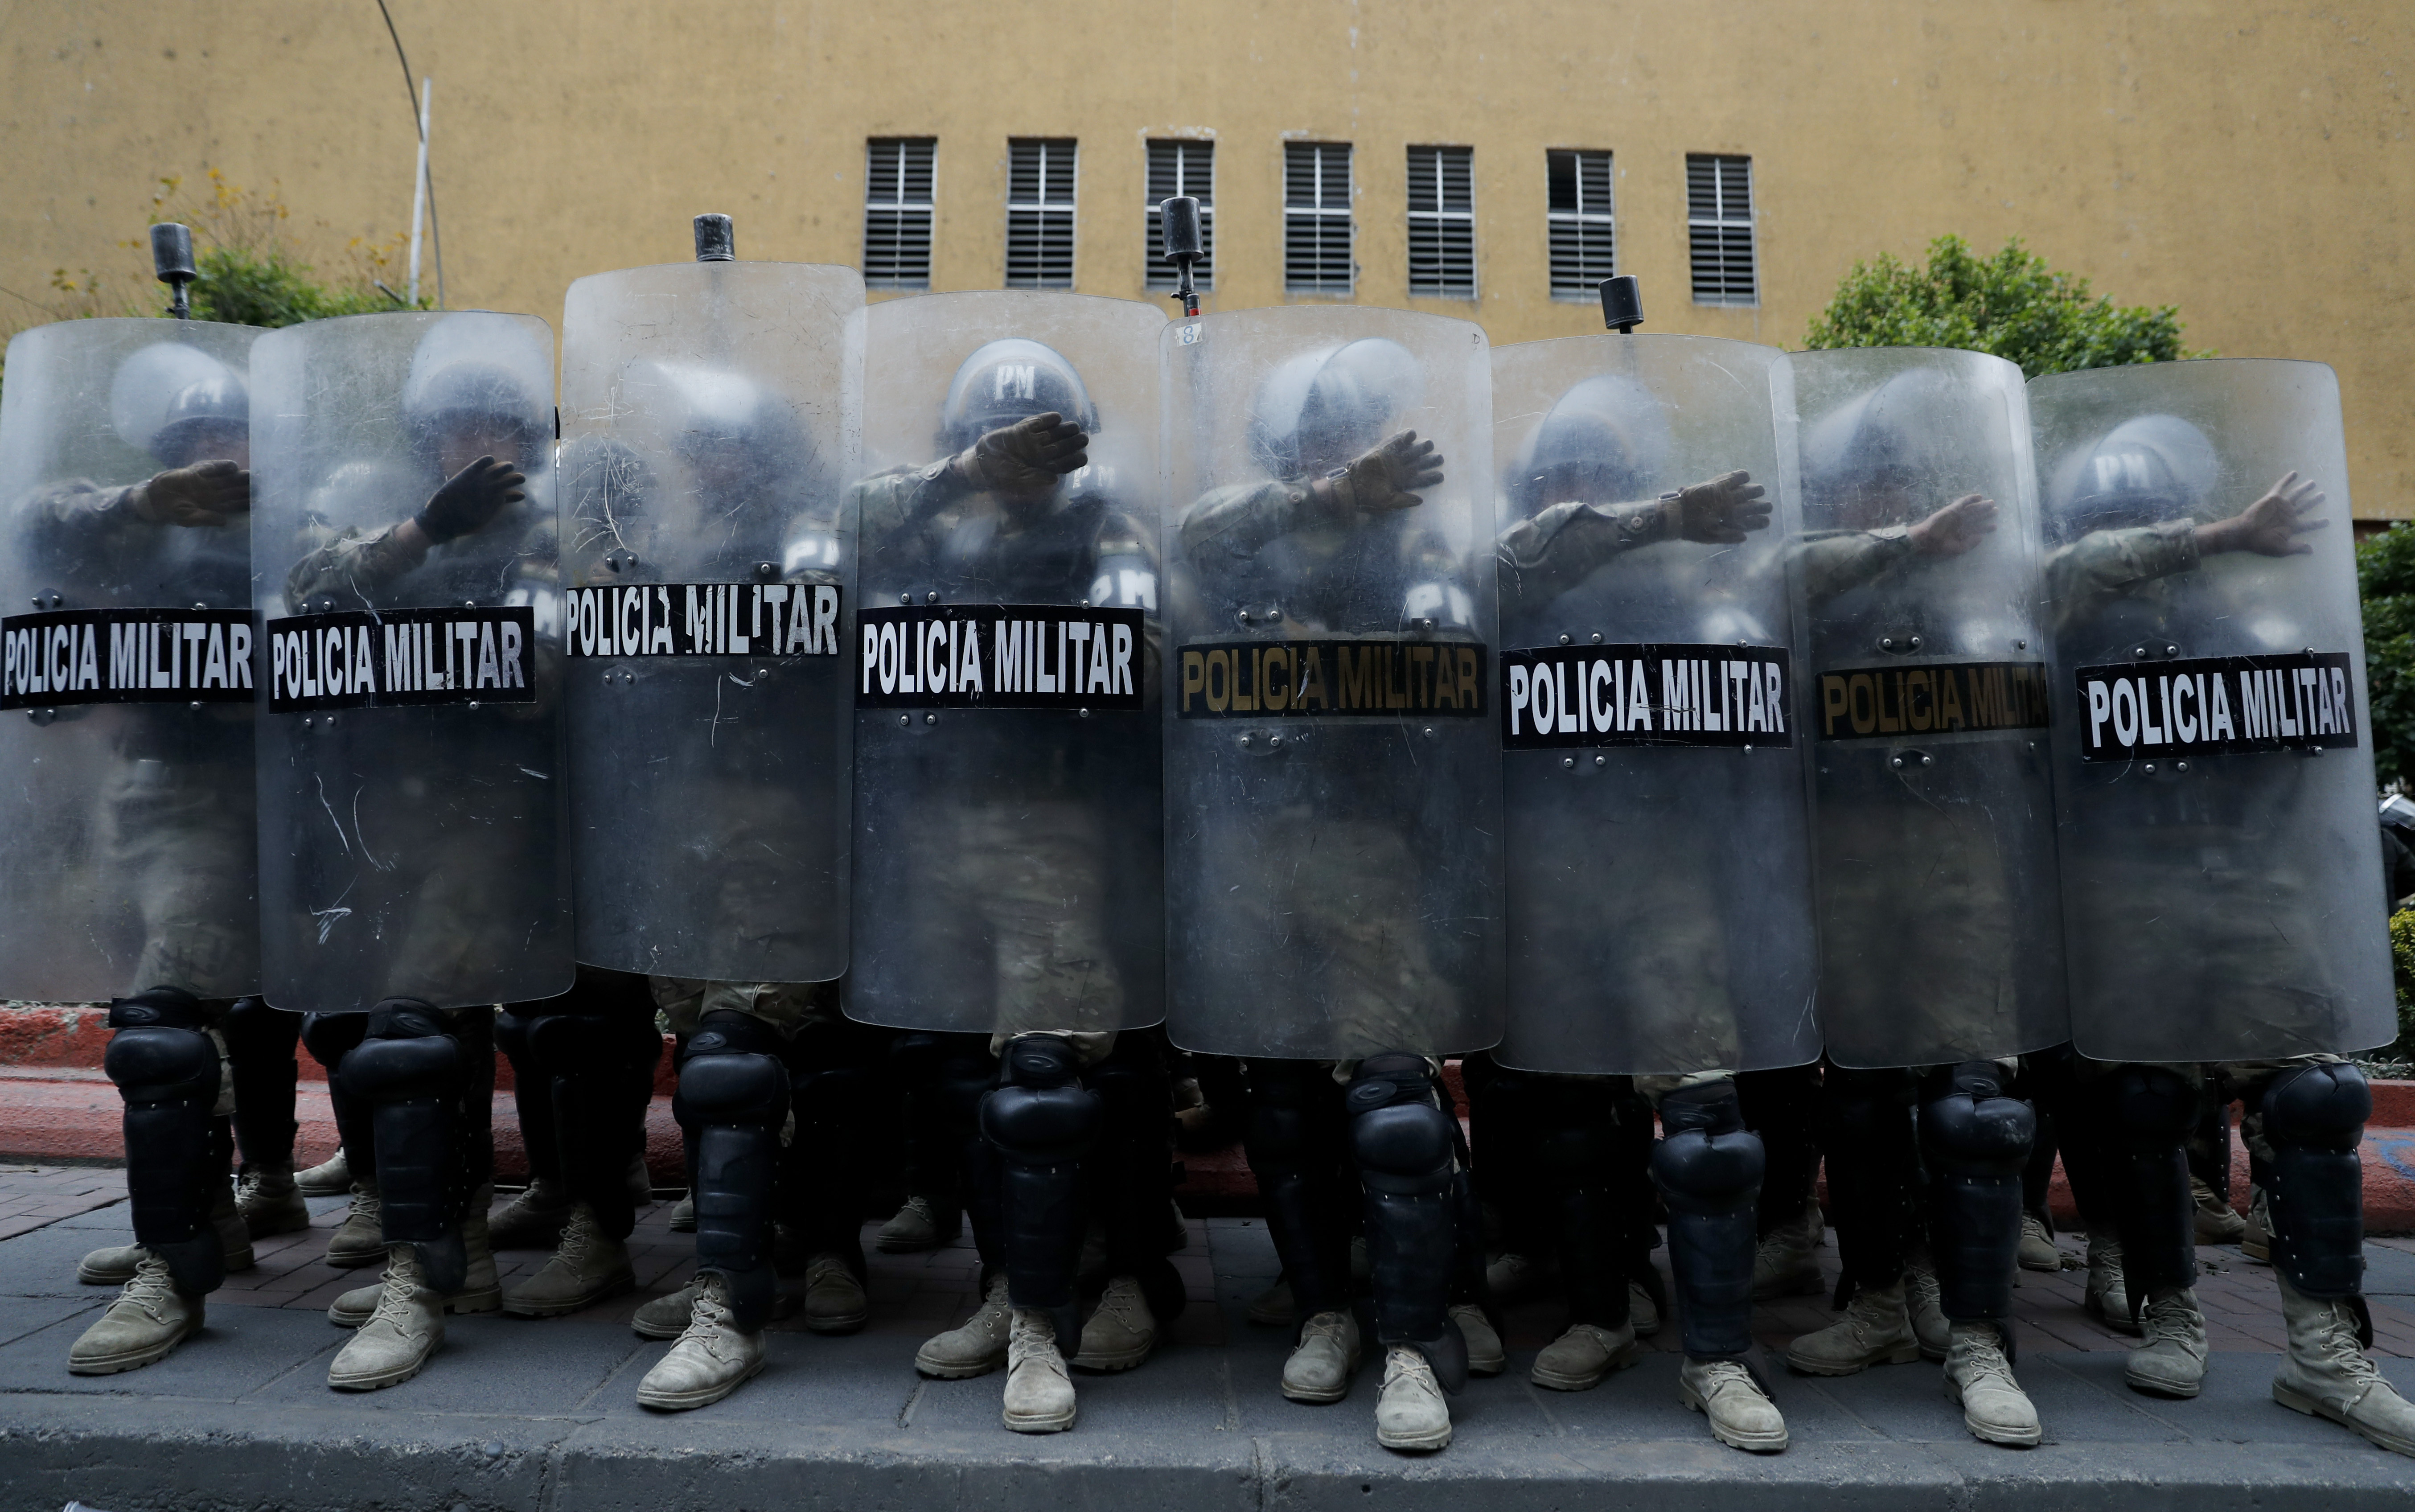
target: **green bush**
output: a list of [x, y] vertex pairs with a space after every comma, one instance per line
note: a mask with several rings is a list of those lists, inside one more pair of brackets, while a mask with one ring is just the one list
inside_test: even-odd
[[2400, 522], [2357, 545], [2356, 559], [2362, 600], [2377, 779], [2383, 784], [2415, 784], [2415, 528]]

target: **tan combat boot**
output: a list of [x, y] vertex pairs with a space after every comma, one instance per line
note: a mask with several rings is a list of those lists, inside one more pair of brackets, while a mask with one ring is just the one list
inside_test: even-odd
[[1816, 1203], [1808, 1205], [1804, 1216], [1774, 1229], [1760, 1240], [1756, 1250], [1751, 1295], [1757, 1300], [1820, 1294], [1825, 1290], [1816, 1253], [1822, 1241], [1823, 1223]]
[[347, 1157], [339, 1145], [329, 1160], [295, 1173], [294, 1178], [297, 1190], [306, 1197], [343, 1195], [349, 1191], [352, 1180]]
[[2088, 1272], [2083, 1294], [2083, 1310], [2115, 1332], [2136, 1336], [2143, 1332], [2139, 1324], [2132, 1318], [2122, 1263], [2122, 1247], [2115, 1237], [2090, 1233], [2087, 1260]]
[[765, 1362], [763, 1334], [741, 1332], [731, 1322], [727, 1280], [717, 1273], [706, 1272], [681, 1294], [691, 1297], [690, 1322], [665, 1356], [651, 1369], [638, 1387], [639, 1404], [661, 1411], [690, 1410], [720, 1401], [762, 1370]]
[[1572, 1392], [1591, 1389], [1613, 1370], [1635, 1365], [1635, 1332], [1630, 1323], [1612, 1330], [1590, 1324], [1571, 1324], [1555, 1341], [1540, 1352], [1529, 1372], [1532, 1384], [1548, 1389]]
[[1451, 1441], [1452, 1424], [1447, 1400], [1430, 1364], [1421, 1352], [1402, 1345], [1388, 1348], [1384, 1379], [1376, 1409], [1377, 1441], [1382, 1446], [1399, 1451], [1428, 1452], [1446, 1449]]
[[808, 1330], [821, 1335], [846, 1335], [859, 1331], [868, 1323], [869, 1311], [868, 1299], [862, 1283], [844, 1259], [832, 1252], [811, 1255], [805, 1269], [803, 1312]]
[[982, 1307], [962, 1325], [929, 1339], [918, 1352], [915, 1364], [919, 1372], [938, 1379], [969, 1379], [997, 1370], [1008, 1362], [1012, 1318], [1006, 1277], [999, 1273], [989, 1280]]
[[603, 1234], [591, 1205], [583, 1201], [574, 1204], [555, 1252], [536, 1273], [513, 1286], [500, 1300], [503, 1311], [533, 1318], [554, 1317], [577, 1311], [635, 1287], [634, 1271], [625, 1243]]
[[2191, 1186], [2195, 1203], [2195, 1241], [2199, 1244], [2220, 1245], [2240, 1243], [2246, 1235], [2247, 1220], [2231, 1208], [2226, 1196], [2216, 1194], [2207, 1183], [2192, 1176]]
[[1791, 1441], [1781, 1414], [1743, 1364], [1731, 1360], [1698, 1361], [1688, 1358], [1680, 1369], [1679, 1398], [1689, 1409], [1703, 1413], [1718, 1441], [1755, 1454], [1782, 1452]]
[[375, 1310], [331, 1362], [328, 1380], [332, 1389], [367, 1392], [398, 1385], [417, 1375], [444, 1339], [444, 1299], [427, 1284], [416, 1247], [406, 1243], [391, 1245], [382, 1294]]
[[2209, 1346], [2204, 1319], [2192, 1288], [2169, 1288], [2153, 1293], [2142, 1315], [2144, 1342], [2128, 1355], [2124, 1379], [2132, 1388], [2154, 1395], [2185, 1399], [2199, 1395], [2207, 1365]]
[[256, 1166], [244, 1172], [238, 1179], [234, 1198], [235, 1207], [250, 1238], [262, 1238], [309, 1228], [312, 1218], [298, 1188], [291, 1164]]
[[2042, 1429], [2034, 1408], [2015, 1377], [1996, 1325], [1987, 1323], [1954, 1323], [1944, 1373], [1944, 1394], [1964, 1409], [1966, 1427], [1981, 1441], [2011, 1446], [2032, 1447], [2042, 1441]]
[[1055, 1321], [1046, 1310], [1020, 1308], [1012, 1310], [1008, 1352], [1008, 1376], [1004, 1390], [1002, 1422], [1009, 1430], [1029, 1433], [1058, 1432], [1072, 1428], [1076, 1414], [1075, 1391], [1057, 1344]]
[[2354, 1307], [2348, 1299], [2314, 1299], [2298, 1293], [2285, 1275], [2279, 1277], [2288, 1338], [2288, 1354], [2272, 1384], [2273, 1400], [2293, 1410], [2339, 1422], [2380, 1447], [2415, 1457], [2415, 1409], [2379, 1373], [2359, 1341], [2359, 1323]]
[[1920, 1357], [1921, 1348], [1907, 1304], [1907, 1280], [1900, 1279], [1885, 1287], [1859, 1289], [1838, 1323], [1795, 1339], [1786, 1350], [1789, 1368], [1802, 1373], [1827, 1376], [1852, 1375], [1875, 1365], [1909, 1363]]
[[327, 1265], [338, 1268], [356, 1268], [374, 1264], [386, 1257], [386, 1247], [382, 1236], [382, 1204], [375, 1179], [355, 1179], [351, 1190], [351, 1205], [344, 1220], [330, 1236], [323, 1259]]
[[134, 1273], [118, 1299], [70, 1346], [69, 1372], [80, 1375], [100, 1375], [128, 1370], [158, 1362], [204, 1325], [204, 1297], [177, 1288], [165, 1260], [147, 1248], [137, 1247], [138, 1257]]
[[1344, 1400], [1361, 1356], [1361, 1339], [1355, 1314], [1346, 1309], [1317, 1313], [1308, 1321], [1285, 1363], [1281, 1379], [1281, 1390], [1285, 1399], [1308, 1404], [1328, 1404]]
[[1147, 1360], [1158, 1339], [1158, 1325], [1135, 1277], [1118, 1276], [1111, 1279], [1091, 1316], [1084, 1324], [1077, 1351], [1071, 1363], [1080, 1369], [1109, 1372], [1132, 1370]]
[[559, 1244], [572, 1215], [572, 1203], [562, 1183], [544, 1176], [532, 1176], [528, 1187], [493, 1209], [488, 1215], [490, 1243], [503, 1250], [530, 1249], [551, 1250]]
[[962, 1231], [962, 1210], [952, 1203], [943, 1215], [938, 1205], [927, 1196], [910, 1194], [896, 1214], [878, 1232], [874, 1247], [883, 1253], [913, 1253], [937, 1249], [953, 1243]]

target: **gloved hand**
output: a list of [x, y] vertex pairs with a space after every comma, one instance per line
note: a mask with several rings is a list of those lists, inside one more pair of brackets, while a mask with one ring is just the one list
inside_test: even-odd
[[1976, 493], [1959, 497], [1909, 528], [1907, 537], [1919, 555], [1949, 558], [1968, 552], [1996, 529], [1997, 502]]
[[249, 472], [231, 460], [217, 459], [159, 472], [133, 491], [129, 502], [137, 516], [149, 523], [201, 528], [225, 525], [232, 516], [249, 511]]
[[2197, 528], [2200, 552], [2250, 551], [2271, 558], [2312, 553], [2312, 545], [2294, 539], [2299, 535], [2325, 527], [2327, 520], [2307, 520], [2303, 517], [2325, 502], [2326, 496], [2292, 470], [2237, 516]]
[[473, 532], [483, 528], [507, 505], [523, 500], [526, 478], [517, 468], [489, 456], [478, 457], [438, 488], [415, 517], [415, 523], [431, 544], [442, 544]]
[[1444, 462], [1431, 441], [1421, 441], [1414, 430], [1404, 430], [1385, 440], [1316, 484], [1337, 511], [1346, 514], [1372, 514], [1411, 508], [1423, 502], [1418, 490], [1437, 486], [1444, 480]]
[[1762, 487], [1751, 483], [1748, 472], [1734, 471], [1680, 489], [1661, 501], [1672, 533], [1689, 541], [1707, 544], [1737, 544], [1747, 539], [1747, 532], [1767, 528], [1772, 509]]
[[1087, 466], [1087, 434], [1079, 425], [1052, 411], [1027, 417], [1012, 426], [985, 432], [968, 451], [965, 471], [975, 486], [1012, 494], [1036, 493], [1053, 487], [1059, 479]]

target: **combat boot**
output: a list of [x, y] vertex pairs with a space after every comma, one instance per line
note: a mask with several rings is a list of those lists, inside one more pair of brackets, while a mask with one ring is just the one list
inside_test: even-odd
[[296, 1183], [291, 1163], [279, 1165], [262, 1165], [246, 1170], [238, 1179], [234, 1198], [235, 1207], [250, 1238], [260, 1238], [308, 1229], [312, 1218]]
[[2262, 1186], [2251, 1186], [2249, 1213], [2245, 1216], [2239, 1242], [2243, 1257], [2259, 1264], [2270, 1264], [2271, 1216], [2268, 1199]]
[[2241, 1243], [2246, 1232], [2247, 1220], [2230, 1207], [2227, 1197], [2216, 1193], [2202, 1180], [2191, 1177], [2191, 1186], [2195, 1203], [2195, 1238], [2197, 1243], [2217, 1245]]
[[695, 1233], [697, 1226], [695, 1200], [692, 1192], [674, 1203], [668, 1220], [668, 1228], [675, 1233]]
[[[499, 1276], [487, 1237], [485, 1192], [484, 1188], [461, 1223], [467, 1263], [462, 1289], [444, 1296], [444, 1310], [452, 1315], [497, 1311], [502, 1305]], [[373, 1316], [383, 1295], [385, 1281], [382, 1275], [378, 1281], [344, 1292], [330, 1306], [326, 1316], [334, 1326], [358, 1328]]]
[[[632, 1329], [638, 1337], [658, 1340], [677, 1340], [693, 1321], [695, 1303], [700, 1282], [693, 1280], [675, 1292], [649, 1300], [636, 1309], [632, 1318]], [[796, 1298], [785, 1291], [774, 1294], [770, 1314], [772, 1321], [780, 1321], [793, 1315], [798, 1306]]]
[[1071, 1363], [1077, 1368], [1106, 1372], [1130, 1370], [1143, 1363], [1153, 1350], [1159, 1328], [1136, 1277], [1119, 1276], [1111, 1279], [1094, 1312], [1083, 1326], [1077, 1353]]
[[553, 1317], [576, 1311], [635, 1287], [634, 1272], [625, 1244], [602, 1233], [591, 1205], [583, 1201], [574, 1204], [555, 1252], [536, 1273], [515, 1286], [500, 1299], [503, 1311], [532, 1318]]
[[2088, 1272], [2083, 1295], [2083, 1310], [2115, 1332], [2137, 1336], [2143, 1330], [2132, 1316], [2122, 1261], [2122, 1247], [2116, 1237], [2090, 1233], [2087, 1260]]
[[1613, 1370], [1634, 1366], [1635, 1332], [1630, 1324], [1612, 1329], [1590, 1324], [1571, 1324], [1554, 1342], [1540, 1351], [1529, 1373], [1534, 1385], [1549, 1389], [1572, 1392], [1591, 1389]]
[[1945, 1366], [1943, 1385], [1946, 1396], [1963, 1408], [1967, 1429], [1982, 1441], [2011, 1446], [2032, 1447], [2042, 1441], [2042, 1430], [2034, 1408], [2015, 1378], [1996, 1325], [1987, 1323], [1954, 1324]]
[[1822, 1239], [1822, 1221], [1816, 1204], [1811, 1204], [1802, 1217], [1776, 1228], [1761, 1238], [1756, 1248], [1751, 1295], [1758, 1301], [1786, 1296], [1820, 1295], [1825, 1288], [1816, 1255]]
[[718, 1272], [706, 1272], [681, 1294], [691, 1297], [689, 1322], [668, 1352], [643, 1377], [636, 1394], [640, 1405], [663, 1411], [691, 1410], [720, 1401], [762, 1370], [766, 1361], [762, 1332], [746, 1333], [732, 1324], [728, 1282]]
[[1361, 1340], [1355, 1313], [1344, 1310], [1320, 1313], [1309, 1319], [1283, 1368], [1281, 1382], [1282, 1394], [1291, 1400], [1311, 1404], [1335, 1403], [1346, 1398], [1352, 1378], [1360, 1362]]
[[830, 1253], [811, 1255], [806, 1264], [803, 1310], [807, 1329], [820, 1335], [846, 1335], [861, 1330], [869, 1319], [868, 1300], [862, 1283], [842, 1257]]
[[1786, 1357], [1790, 1369], [1808, 1375], [1838, 1376], [1852, 1374], [1875, 1365], [1910, 1363], [1920, 1356], [1921, 1349], [1907, 1303], [1907, 1280], [1901, 1279], [1884, 1287], [1863, 1287], [1855, 1293], [1842, 1318], [1833, 1325], [1795, 1339], [1788, 1348]]
[[1521, 1251], [1505, 1251], [1486, 1266], [1487, 1291], [1496, 1303], [1505, 1305], [1544, 1291], [1557, 1266], [1548, 1261], [1538, 1262]]
[[1640, 1283], [1629, 1281], [1629, 1323], [1638, 1339], [1647, 1339], [1658, 1335], [1663, 1325], [1663, 1317], [1658, 1302], [1652, 1294]]
[[1075, 1391], [1057, 1345], [1055, 1322], [1049, 1311], [1039, 1309], [1012, 1309], [1008, 1352], [1008, 1376], [1003, 1396], [1002, 1423], [1009, 1430], [1029, 1433], [1058, 1432], [1072, 1428], [1076, 1414]]
[[1688, 1357], [1680, 1369], [1679, 1398], [1689, 1409], [1703, 1413], [1716, 1438], [1732, 1446], [1756, 1453], [1777, 1453], [1788, 1447], [1789, 1435], [1780, 1413], [1743, 1364], [1728, 1359], [1698, 1361]]
[[1377, 1441], [1383, 1447], [1403, 1451], [1438, 1451], [1448, 1447], [1452, 1434], [1452, 1425], [1447, 1400], [1430, 1364], [1422, 1353], [1403, 1345], [1388, 1348], [1384, 1381], [1376, 1410]]
[[1448, 1315], [1459, 1324], [1467, 1353], [1469, 1374], [1477, 1376], [1496, 1376], [1506, 1369], [1506, 1353], [1497, 1331], [1481, 1307], [1472, 1303], [1459, 1303], [1448, 1307]]
[[2303, 1296], [2284, 1275], [2278, 1276], [2288, 1333], [2288, 1354], [2272, 1385], [2274, 1400], [2298, 1412], [2331, 1418], [2383, 1448], [2415, 1457], [2415, 1408], [2379, 1373], [2359, 1341], [2359, 1317], [2349, 1299], [2317, 1299]]
[[988, 1280], [982, 1307], [963, 1325], [926, 1340], [916, 1355], [916, 1369], [922, 1374], [940, 1379], [967, 1379], [985, 1374], [1007, 1363], [1012, 1319], [1006, 1278], [1002, 1272]]
[[74, 1375], [100, 1375], [128, 1370], [158, 1362], [203, 1326], [205, 1298], [176, 1287], [165, 1259], [147, 1248], [136, 1247], [139, 1258], [121, 1295], [71, 1346], [68, 1368]]
[[1908, 1264], [1904, 1279], [1907, 1311], [1923, 1357], [1932, 1360], [1945, 1359], [1950, 1344], [1950, 1324], [1942, 1311], [1941, 1284], [1926, 1256], [1916, 1256]]
[[1297, 1302], [1287, 1279], [1280, 1276], [1273, 1284], [1251, 1299], [1246, 1308], [1246, 1315], [1252, 1324], [1266, 1326], [1285, 1326], [1297, 1323]]
[[442, 1342], [444, 1335], [444, 1301], [426, 1281], [415, 1246], [399, 1242], [390, 1247], [382, 1292], [374, 1311], [332, 1361], [328, 1378], [332, 1389], [367, 1392], [404, 1383], [418, 1374]]
[[560, 1244], [574, 1206], [563, 1184], [546, 1176], [532, 1176], [528, 1187], [488, 1213], [490, 1244], [503, 1250], [532, 1249], [549, 1250]]
[[2125, 1381], [2132, 1388], [2151, 1394], [2182, 1399], [2198, 1397], [2201, 1389], [2209, 1347], [2203, 1314], [2191, 1288], [2160, 1289], [2152, 1296], [2142, 1315], [2144, 1343], [2130, 1353], [2125, 1369]]
[[642, 1207], [652, 1203], [653, 1196], [652, 1177], [644, 1153], [640, 1151], [633, 1156], [625, 1177], [628, 1192], [633, 1205]]
[[[145, 1250], [143, 1246], [133, 1244], [98, 1248], [82, 1256], [78, 1265], [77, 1279], [82, 1284], [123, 1286], [135, 1279]], [[213, 1207], [213, 1225], [220, 1238], [223, 1268], [231, 1273], [249, 1268], [256, 1265], [249, 1231], [232, 1207]]]
[[2035, 1214], [2024, 1212], [2018, 1251], [2018, 1264], [2022, 1268], [2035, 1271], [2055, 1272], [2062, 1267], [2063, 1256], [2060, 1247], [2056, 1245], [2047, 1220]]
[[349, 1191], [352, 1180], [347, 1156], [339, 1145], [330, 1159], [317, 1165], [296, 1172], [294, 1177], [296, 1189], [304, 1197], [342, 1195]]
[[878, 1232], [874, 1246], [883, 1253], [910, 1253], [937, 1249], [953, 1243], [962, 1231], [962, 1210], [952, 1205], [944, 1216], [931, 1197], [910, 1194], [896, 1214]]
[[351, 1205], [346, 1217], [330, 1236], [323, 1259], [326, 1264], [337, 1268], [356, 1268], [377, 1263], [387, 1254], [382, 1235], [382, 1205], [376, 1181], [356, 1179], [351, 1187]]

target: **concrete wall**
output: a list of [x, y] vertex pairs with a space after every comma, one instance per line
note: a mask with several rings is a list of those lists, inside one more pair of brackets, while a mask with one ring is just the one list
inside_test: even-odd
[[[1543, 149], [1608, 148], [1616, 154], [1621, 268], [1642, 276], [1653, 327], [1795, 344], [1851, 262], [1955, 231], [1987, 250], [2013, 233], [2124, 303], [2178, 304], [2193, 347], [2331, 361], [2346, 392], [2357, 516], [2415, 516], [2408, 323], [2415, 274], [2401, 247], [2415, 218], [2408, 90], [2415, 42], [2403, 0], [2291, 6], [2221, 0], [1898, 0], [1459, 3], [1221, 0], [1187, 5], [639, 0], [390, 0], [414, 68], [436, 79], [434, 156], [450, 302], [558, 314], [565, 283], [581, 274], [687, 255], [686, 217], [704, 208], [733, 213], [746, 257], [853, 262], [859, 255], [866, 135], [938, 137], [935, 288], [995, 287], [1001, 276], [1007, 136], [1073, 136], [1082, 142], [1077, 286], [1088, 292], [1141, 296], [1143, 138], [1183, 133], [1218, 141], [1219, 308], [1281, 301], [1281, 142], [1289, 136], [1357, 144], [1362, 301], [1405, 305], [1404, 146], [1418, 142], [1474, 146], [1481, 298], [1431, 307], [1477, 316], [1498, 343], [1598, 329], [1591, 309], [1547, 297]], [[20, 0], [0, 12], [0, 289], [43, 300], [53, 268], [132, 267], [154, 179], [216, 167], [295, 206], [295, 233], [331, 257], [349, 238], [408, 226], [413, 142], [403, 78], [372, 0]], [[1683, 161], [1688, 151], [1748, 153], [1755, 161], [1763, 301], [1758, 309], [1695, 308], [1688, 300]]]

